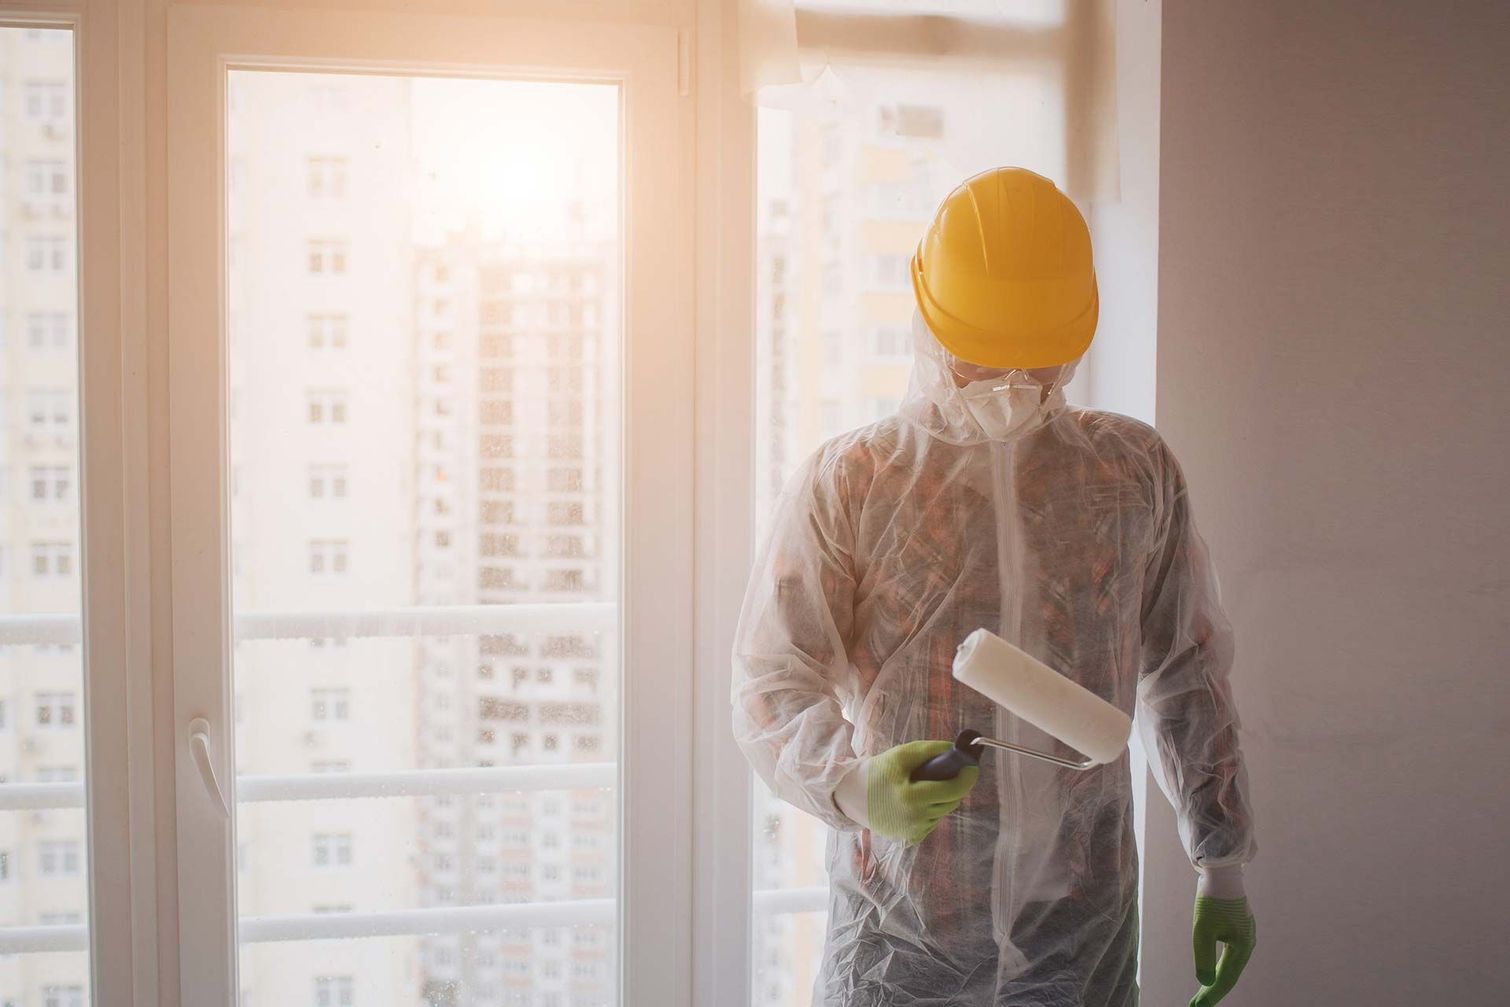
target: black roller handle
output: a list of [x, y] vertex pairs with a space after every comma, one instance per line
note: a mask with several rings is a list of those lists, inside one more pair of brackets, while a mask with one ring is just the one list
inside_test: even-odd
[[952, 748], [917, 767], [910, 775], [911, 782], [953, 780], [965, 767], [978, 766], [984, 747], [976, 741], [982, 736], [978, 731], [966, 729], [958, 735]]

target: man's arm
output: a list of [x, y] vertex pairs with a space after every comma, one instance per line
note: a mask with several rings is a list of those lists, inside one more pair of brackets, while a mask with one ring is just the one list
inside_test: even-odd
[[1139, 685], [1139, 717], [1152, 767], [1161, 786], [1176, 810], [1181, 837], [1191, 861], [1200, 871], [1192, 928], [1195, 974], [1200, 986], [1190, 1007], [1215, 1007], [1236, 985], [1257, 943], [1255, 923], [1243, 891], [1242, 867], [1255, 853], [1252, 818], [1238, 736], [1238, 719], [1228, 683], [1233, 651], [1231, 630], [1220, 604], [1217, 583], [1204, 542], [1195, 529], [1183, 476], [1172, 455], [1160, 444], [1154, 456], [1159, 477], [1159, 536], [1145, 575], [1142, 603], [1143, 673]]
[[1160, 471], [1158, 538], [1145, 575], [1142, 605], [1143, 668], [1138, 690], [1140, 726], [1155, 777], [1176, 811], [1181, 838], [1193, 864], [1230, 892], [1235, 869], [1250, 861], [1256, 849], [1246, 778], [1238, 737], [1239, 722], [1228, 680], [1233, 658], [1232, 633], [1219, 599], [1217, 583], [1205, 543], [1195, 528], [1183, 475], [1173, 456], [1161, 443], [1155, 457]]
[[735, 640], [733, 696], [735, 737], [754, 768], [777, 795], [838, 829], [857, 827], [833, 803], [834, 788], [858, 762], [852, 747], [852, 726], [844, 717], [837, 688], [848, 673], [847, 643], [852, 626], [855, 583], [846, 482], [839, 477], [826, 453], [820, 450], [791, 481], [778, 506], [771, 535], [749, 583]]

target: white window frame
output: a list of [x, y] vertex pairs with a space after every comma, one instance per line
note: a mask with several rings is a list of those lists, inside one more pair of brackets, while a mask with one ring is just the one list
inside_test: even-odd
[[[153, 256], [154, 217], [147, 178], [153, 129], [150, 52], [160, 34], [143, 3], [132, 0], [19, 0], [0, 4], [0, 27], [66, 31], [75, 69], [72, 89], [65, 82], [37, 91], [37, 111], [31, 115], [29, 87], [18, 87], [17, 110], [57, 140], [72, 143], [75, 173], [70, 193], [77, 287], [79, 442], [82, 602], [80, 614], [9, 619], [4, 630], [11, 642], [71, 650], [83, 643], [83, 780], [38, 769], [36, 794], [25, 784], [0, 784], [7, 809], [84, 807], [89, 926], [77, 910], [41, 921], [57, 927], [0, 926], [0, 953], [86, 951], [95, 1005], [158, 1004], [157, 794], [172, 794], [155, 768], [152, 588], [168, 570], [149, 553], [149, 481], [167, 469], [149, 456], [149, 319], [157, 293], [148, 282], [162, 260]], [[66, 435], [72, 423], [53, 428], [49, 414], [37, 432]], [[17, 854], [6, 850], [8, 875]], [[72, 997], [73, 981], [59, 987]], [[80, 149], [87, 134], [89, 157]]]
[[[177, 5], [168, 9], [168, 286], [172, 587], [172, 633], [180, 1003], [231, 1003], [237, 987], [233, 822], [200, 770], [207, 760], [224, 788], [234, 779], [229, 654], [224, 276], [224, 82], [226, 69], [401, 69], [432, 73], [486, 73], [540, 79], [614, 81], [622, 83], [625, 180], [624, 526], [622, 748], [620, 768], [619, 981], [622, 1003], [691, 1004], [691, 723], [693, 620], [693, 290], [693, 215], [684, 194], [691, 186], [693, 116], [682, 69], [687, 50], [674, 26], [579, 19], [517, 20], [382, 13]], [[209, 727], [197, 760], [189, 726], [201, 717]]]

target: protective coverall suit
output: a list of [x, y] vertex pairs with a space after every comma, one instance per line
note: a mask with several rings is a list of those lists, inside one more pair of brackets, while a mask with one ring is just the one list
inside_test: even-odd
[[948, 739], [965, 728], [1068, 755], [1076, 754], [952, 679], [954, 649], [973, 629], [987, 627], [1131, 715], [1135, 712], [1157, 779], [1176, 809], [1184, 846], [1198, 868], [1242, 865], [1255, 849], [1228, 674], [1234, 650], [1205, 545], [1197, 533], [1180, 467], [1152, 427], [1120, 415], [1068, 406], [1061, 388], [1015, 387], [987, 417], [956, 383], [952, 357], [918, 320], [911, 387], [897, 414], [826, 442], [790, 480], [748, 588], [735, 645], [734, 722], [741, 749], [776, 794], [830, 824], [828, 933], [814, 1001], [827, 1007], [1128, 1007], [1137, 1003], [1138, 879], [1128, 758], [1081, 773], [1004, 754], [987, 754], [975, 789], [922, 843], [905, 846], [861, 829], [835, 806], [834, 788], [860, 759], [917, 739]]

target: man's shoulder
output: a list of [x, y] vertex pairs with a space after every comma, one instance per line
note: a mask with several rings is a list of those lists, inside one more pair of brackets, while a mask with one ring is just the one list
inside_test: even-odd
[[1089, 440], [1099, 448], [1121, 447], [1141, 454], [1162, 453], [1167, 450], [1164, 440], [1152, 425], [1130, 416], [1110, 411], [1086, 408], [1076, 408], [1069, 411], [1069, 418]]
[[876, 457], [889, 455], [895, 451], [903, 435], [905, 425], [899, 416], [891, 415], [862, 426], [854, 428], [829, 438], [822, 443], [815, 453], [817, 457], [833, 463], [848, 464], [873, 462]]
[[842, 482], [854, 490], [869, 485], [879, 471], [887, 467], [895, 457], [906, 434], [906, 424], [894, 414], [825, 439], [811, 454], [807, 464], [816, 482], [830, 484]]

